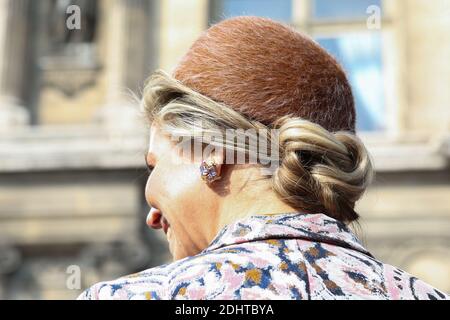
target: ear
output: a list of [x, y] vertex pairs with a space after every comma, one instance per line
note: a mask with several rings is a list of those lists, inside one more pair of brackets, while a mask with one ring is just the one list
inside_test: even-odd
[[219, 176], [221, 176], [222, 168], [224, 164], [224, 153], [223, 149], [219, 148], [215, 148], [212, 152], [208, 153], [205, 154], [203, 160], [204, 160], [208, 163], [214, 163], [216, 168], [217, 174]]
[[220, 176], [221, 176], [224, 163], [224, 160], [223, 153], [219, 153], [221, 154], [214, 155], [212, 160], [216, 163], [217, 174]]

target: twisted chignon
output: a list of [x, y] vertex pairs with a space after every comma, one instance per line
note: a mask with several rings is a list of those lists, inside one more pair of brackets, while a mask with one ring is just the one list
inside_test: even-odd
[[354, 210], [355, 202], [360, 198], [371, 181], [373, 176], [372, 163], [366, 149], [358, 137], [350, 132], [342, 131], [331, 133], [319, 125], [303, 119], [286, 116], [279, 119], [276, 124], [279, 129], [279, 138], [281, 163], [272, 178], [273, 182], [273, 188], [282, 199], [294, 207], [310, 212], [322, 212], [341, 221], [351, 222], [358, 219], [359, 215]]

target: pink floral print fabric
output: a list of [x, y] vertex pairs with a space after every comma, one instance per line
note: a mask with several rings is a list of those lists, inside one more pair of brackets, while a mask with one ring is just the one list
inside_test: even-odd
[[286, 213], [274, 215], [255, 215], [238, 221], [223, 228], [207, 248], [197, 255], [117, 279], [96, 284], [80, 295], [78, 299], [449, 299], [448, 295], [400, 269], [377, 260], [365, 249], [357, 238], [345, 224], [323, 214]]

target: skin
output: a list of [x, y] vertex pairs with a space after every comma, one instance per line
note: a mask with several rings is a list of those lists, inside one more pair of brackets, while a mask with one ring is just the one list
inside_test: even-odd
[[207, 247], [221, 229], [226, 225], [240, 218], [252, 215], [273, 214], [298, 211], [280, 200], [271, 188], [270, 179], [263, 179], [259, 167], [252, 165], [241, 165], [223, 164], [223, 154], [216, 152], [204, 159], [213, 160], [217, 163], [217, 169], [221, 179], [209, 184], [202, 180], [199, 169], [202, 159], [193, 156], [188, 159], [185, 155], [180, 154], [174, 144], [169, 137], [161, 133], [157, 125], [152, 125], [150, 133], [150, 144], [146, 159], [148, 165], [151, 170], [148, 179], [145, 190], [146, 199], [151, 208], [147, 218], [147, 225], [154, 229], [164, 229], [174, 261], [197, 254]]

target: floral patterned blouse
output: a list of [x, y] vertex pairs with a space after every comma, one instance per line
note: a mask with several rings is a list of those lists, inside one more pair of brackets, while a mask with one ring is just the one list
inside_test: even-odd
[[256, 215], [235, 222], [223, 228], [207, 248], [197, 255], [186, 258], [111, 281], [103, 282], [94, 285], [81, 294], [78, 299], [450, 299], [447, 294], [436, 289], [419, 279], [393, 266], [380, 262], [369, 253], [345, 224], [323, 214], [285, 213], [273, 215]]

